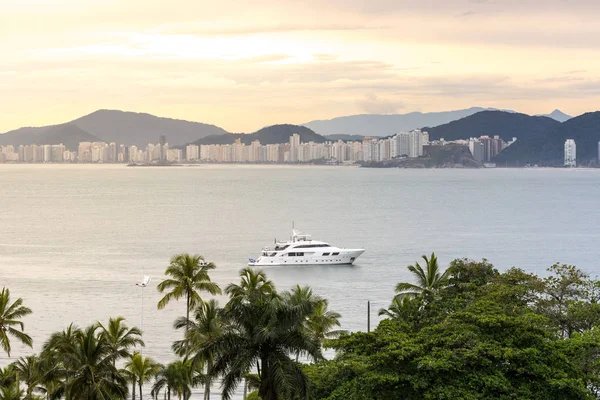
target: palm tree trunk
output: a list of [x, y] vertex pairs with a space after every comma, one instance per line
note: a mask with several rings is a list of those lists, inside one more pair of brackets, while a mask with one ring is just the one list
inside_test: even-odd
[[212, 358], [208, 358], [207, 369], [205, 391], [204, 400], [210, 400], [210, 392], [211, 378], [212, 362]]
[[248, 390], [247, 378], [245, 378], [244, 381], [244, 387], [243, 396], [243, 400], [246, 400], [247, 396], [247, 388]]
[[[132, 400], [136, 400], [136, 380], [134, 377], [132, 387]], [[140, 393], [140, 397], [141, 399], [141, 395]]]
[[259, 375], [260, 379], [259, 393], [259, 397], [263, 400], [278, 400], [275, 384], [272, 380], [272, 376], [270, 376], [270, 368], [266, 360], [264, 358], [261, 363], [263, 368], [262, 369], [262, 375]]
[[137, 382], [139, 382], [139, 390], [140, 400], [143, 400], [142, 393], [142, 382], [141, 380]]
[[[188, 328], [189, 322], [190, 304], [190, 296], [188, 291], [187, 295], [186, 304], [186, 324], [185, 329], [186, 339], [187, 337]], [[186, 356], [187, 354], [187, 349], [188, 345], [186, 343]]]
[[[186, 315], [185, 336], [185, 340], [188, 336], [189, 319], [190, 307], [190, 295], [188, 290], [186, 298]], [[189, 351], [189, 345], [186, 339], [186, 350], [185, 356], [187, 360], [187, 358]], [[183, 394], [183, 400], [187, 400], [187, 396], [185, 392]]]

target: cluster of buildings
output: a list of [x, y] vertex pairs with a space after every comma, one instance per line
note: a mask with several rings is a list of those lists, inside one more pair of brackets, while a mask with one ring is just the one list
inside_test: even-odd
[[449, 143], [453, 143], [468, 146], [469, 149], [475, 160], [481, 163], [490, 163], [494, 157], [509, 146], [517, 141], [517, 137], [513, 137], [511, 141], [507, 142], [503, 141], [498, 135], [492, 137], [485, 135], [476, 138], [471, 138], [467, 140], [456, 140], [451, 142], [447, 142], [442, 138], [431, 143], [437, 145], [445, 145]]
[[[272, 163], [298, 163], [322, 160], [338, 163], [377, 162], [400, 158], [415, 158], [423, 155], [424, 146], [429, 144], [440, 145], [456, 143], [468, 146], [475, 160], [482, 163], [488, 163], [499, 153], [518, 139], [514, 138], [509, 142], [505, 142], [497, 136], [492, 137], [486, 136], [448, 142], [442, 139], [430, 143], [428, 133], [420, 130], [415, 130], [408, 132], [403, 132], [387, 138], [365, 138], [361, 141], [346, 142], [342, 141], [319, 143], [313, 142], [301, 143], [299, 134], [293, 134], [287, 143], [262, 145], [257, 139], [247, 146], [238, 139], [233, 144], [219, 145], [189, 145], [184, 149], [170, 149], [165, 136], [160, 136], [159, 143], [149, 144], [144, 148], [101, 142], [80, 142], [76, 151], [71, 151], [62, 144], [54, 145], [40, 145], [0, 146], [0, 162], [49, 163], [123, 163], [146, 164], [165, 162], [176, 163], [191, 162]], [[568, 167], [576, 167], [576, 142], [572, 139], [567, 139], [564, 145], [564, 165]], [[600, 160], [600, 142], [598, 142], [598, 152]]]
[[149, 163], [161, 161], [183, 162], [183, 152], [179, 149], [170, 149], [164, 136], [161, 136], [159, 144], [148, 144], [145, 149], [139, 149], [135, 146], [119, 145], [113, 142], [109, 143], [103, 142], [80, 142], [76, 151], [69, 151], [64, 144], [52, 145], [40, 145], [0, 146], [0, 163], [7, 162], [42, 163], [72, 163], [76, 162], [83, 163]]
[[353, 163], [359, 161], [384, 161], [403, 156], [408, 157], [418, 157], [423, 155], [423, 146], [429, 143], [428, 133], [417, 130], [401, 133], [388, 138], [366, 138], [362, 141], [346, 142], [342, 141], [319, 143], [313, 142], [301, 143], [299, 134], [293, 134], [290, 138], [288, 143], [263, 145], [257, 140], [246, 146], [239, 138], [233, 144], [221, 145], [187, 145], [185, 153], [186, 162], [248, 162], [271, 163], [298, 163], [325, 160], [341, 163]]
[[70, 151], [63, 145], [36, 145], [6, 146], [0, 147], [0, 162], [53, 163], [79, 162], [84, 163], [132, 163], [141, 164], [165, 161], [173, 163], [192, 162], [289, 163], [311, 162], [317, 160], [325, 160], [340, 163], [352, 163], [360, 161], [370, 162], [384, 161], [400, 157], [419, 157], [423, 155], [423, 147], [429, 143], [429, 134], [420, 130], [407, 131], [387, 138], [366, 138], [362, 141], [348, 142], [341, 141], [320, 143], [313, 142], [301, 143], [299, 134], [293, 134], [287, 143], [262, 145], [257, 139], [247, 146], [238, 139], [233, 144], [219, 145], [189, 145], [184, 149], [171, 149], [162, 135], [158, 144], [149, 144], [144, 148], [101, 142], [80, 142], [76, 151]]

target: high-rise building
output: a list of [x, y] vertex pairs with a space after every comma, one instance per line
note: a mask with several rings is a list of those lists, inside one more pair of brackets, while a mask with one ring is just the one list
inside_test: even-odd
[[410, 134], [407, 132], [402, 132], [397, 135], [397, 155], [400, 156], [408, 156], [409, 154], [410, 140]]
[[165, 161], [168, 150], [168, 147], [164, 147], [167, 145], [166, 136], [164, 135], [160, 135], [159, 138], [159, 143], [160, 145], [158, 159], [161, 161]]
[[571, 167], [575, 167], [576, 165], [576, 144], [574, 140], [572, 139], [567, 139], [564, 145], [564, 166]]
[[199, 146], [197, 145], [187, 145], [186, 148], [186, 160], [189, 161], [196, 161], [200, 159], [199, 154]]
[[484, 145], [480, 140], [473, 138], [472, 137], [469, 141], [469, 149], [475, 161], [482, 162], [486, 161], [485, 158], [484, 149]]
[[297, 162], [298, 160], [298, 153], [300, 145], [300, 135], [297, 133], [295, 133], [291, 136], [290, 137], [289, 141], [290, 147], [290, 162]]
[[408, 156], [412, 158], [419, 157], [423, 155], [423, 133], [419, 130], [414, 130], [409, 133], [409, 143]]

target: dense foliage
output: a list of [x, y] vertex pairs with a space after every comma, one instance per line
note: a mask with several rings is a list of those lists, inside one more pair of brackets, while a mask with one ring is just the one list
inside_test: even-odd
[[398, 293], [389, 308], [380, 312], [387, 317], [374, 332], [345, 335], [333, 343], [338, 352], [335, 360], [308, 366], [304, 369], [311, 380], [311, 399], [470, 399], [589, 399], [598, 397], [600, 334], [594, 327], [600, 323], [600, 308], [598, 304], [600, 284], [573, 266], [555, 265], [548, 270], [552, 274], [544, 279], [515, 268], [501, 274], [485, 261], [454, 260], [443, 275], [433, 256], [424, 263], [428, 268], [410, 267], [418, 283], [399, 283]]
[[[396, 284], [396, 297], [379, 314], [386, 317], [372, 333], [338, 331], [340, 315], [328, 309], [328, 301], [313, 294], [310, 288], [297, 286], [289, 291], [279, 292], [263, 271], [246, 268], [240, 272], [240, 283], [227, 285], [228, 302], [221, 308], [215, 299], [201, 299], [199, 291], [220, 292], [207, 273], [215, 267], [199, 256], [183, 255], [174, 256], [158, 289], [166, 295], [160, 304], [180, 298], [186, 301], [185, 315], [174, 321], [174, 329], [183, 331], [183, 338], [173, 342], [173, 351], [179, 358], [164, 366], [134, 350], [144, 346], [140, 329], [129, 327], [121, 317], [80, 329], [72, 324], [48, 338], [40, 354], [24, 357], [0, 370], [0, 399], [88, 400], [142, 398], [146, 387], [154, 399], [190, 399], [194, 388], [202, 388], [204, 399], [210, 400], [212, 385], [221, 380], [220, 398], [229, 399], [238, 385], [243, 385], [245, 399], [284, 400], [484, 399], [600, 399], [600, 332], [600, 283], [572, 265], [552, 265], [545, 279], [514, 267], [500, 274], [489, 262], [458, 259], [443, 269], [434, 253], [408, 268], [414, 279]], [[31, 345], [19, 319], [30, 312], [19, 298], [13, 302], [6, 288], [0, 295], [0, 323], [6, 335], [2, 337], [4, 350], [9, 352], [11, 337]], [[335, 360], [325, 360], [320, 349], [324, 346], [336, 349]]]

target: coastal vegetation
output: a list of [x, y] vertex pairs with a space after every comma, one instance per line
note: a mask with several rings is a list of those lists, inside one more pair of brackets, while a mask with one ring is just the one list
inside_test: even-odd
[[[407, 267], [412, 279], [394, 284], [396, 293], [389, 306], [378, 313], [384, 318], [371, 333], [340, 331], [340, 314], [329, 310], [327, 300], [314, 294], [310, 288], [299, 286], [280, 292], [262, 270], [242, 268], [238, 281], [223, 288], [228, 300], [223, 306], [207, 295], [221, 293], [221, 289], [209, 276], [215, 266], [197, 255], [174, 255], [157, 290], [164, 294], [159, 308], [174, 300], [185, 299], [185, 314], [174, 321], [174, 332], [181, 332], [173, 343], [174, 361], [164, 365], [142, 354], [143, 333], [119, 316], [81, 328], [73, 324], [47, 338], [40, 353], [23, 357], [0, 369], [0, 399], [66, 399], [136, 399], [149, 394], [156, 399], [191, 399], [193, 389], [203, 393], [204, 400], [215, 398], [230, 399], [239, 387], [247, 399], [277, 400], [430, 399], [599, 399], [600, 393], [600, 282], [572, 265], [555, 264], [542, 277], [514, 267], [501, 273], [486, 260], [456, 259], [444, 269], [434, 253]], [[12, 339], [29, 346], [33, 345], [21, 320], [31, 312], [20, 298], [12, 300], [6, 287], [0, 294], [0, 339], [4, 352], [10, 355]], [[325, 359], [322, 347], [336, 349], [334, 359]], [[219, 385], [217, 395], [210, 392]]]

